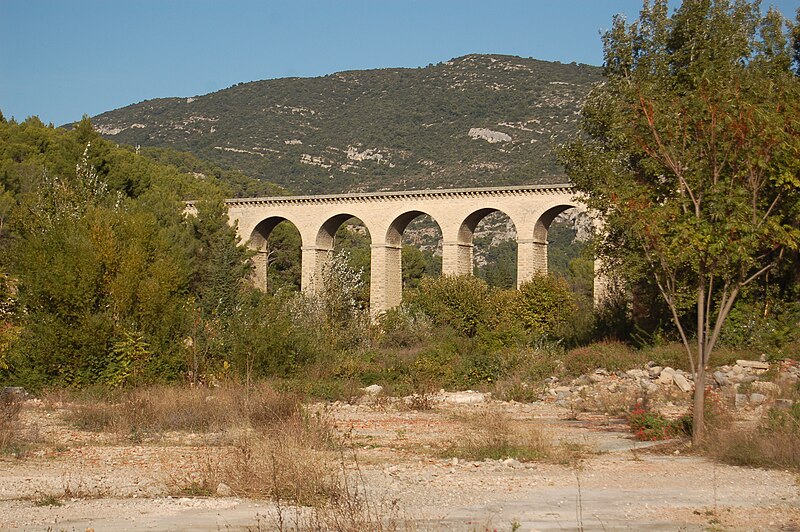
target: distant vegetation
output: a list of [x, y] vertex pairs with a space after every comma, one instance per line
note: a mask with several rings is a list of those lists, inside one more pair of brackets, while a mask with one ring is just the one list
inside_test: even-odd
[[[373, 190], [435, 188], [564, 182], [563, 171], [552, 154], [552, 143], [566, 140], [576, 129], [579, 107], [593, 85], [601, 80], [599, 67], [557, 63], [500, 55], [471, 55], [419, 69], [383, 69], [344, 72], [317, 78], [289, 78], [245, 83], [203, 96], [149, 100], [95, 116], [92, 121], [108, 139], [134, 146], [166, 147], [189, 152], [220, 166], [279, 184], [294, 193], [327, 193]], [[482, 128], [510, 135], [511, 141], [494, 143], [469, 137], [472, 128]]]

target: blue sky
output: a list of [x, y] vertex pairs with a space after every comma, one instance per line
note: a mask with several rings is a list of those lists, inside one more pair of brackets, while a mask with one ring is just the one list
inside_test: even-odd
[[[565, 62], [600, 64], [603, 58], [599, 31], [609, 28], [613, 14], [624, 13], [630, 21], [637, 16], [642, 0], [167, 0], [0, 0], [0, 108], [5, 116], [21, 120], [32, 114], [57, 125], [151, 98], [205, 94], [241, 82], [290, 76], [317, 76], [350, 69], [423, 66], [470, 53], [498, 53]], [[800, 0], [772, 0], [785, 16], [792, 18]]]

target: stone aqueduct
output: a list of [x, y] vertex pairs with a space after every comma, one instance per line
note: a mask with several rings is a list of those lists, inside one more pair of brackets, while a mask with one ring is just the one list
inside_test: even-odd
[[[341, 224], [352, 217], [360, 219], [368, 230], [371, 240], [371, 277], [370, 296], [371, 314], [377, 315], [400, 304], [402, 295], [401, 249], [403, 232], [411, 221], [421, 215], [427, 214], [439, 224], [443, 240], [442, 275], [473, 274], [473, 234], [478, 223], [488, 214], [499, 211], [507, 215], [514, 224], [517, 232], [518, 254], [517, 281], [520, 285], [535, 274], [547, 272], [547, 233], [551, 222], [562, 212], [571, 208], [586, 209], [574, 200], [570, 185], [546, 185], [440, 190], [426, 190], [351, 194], [232, 199], [226, 200], [230, 222], [237, 224], [239, 236], [256, 250], [264, 251], [269, 233], [281, 222], [288, 219], [298, 229], [302, 240], [302, 290], [314, 292], [321, 276], [323, 266], [334, 246], [334, 236]], [[266, 273], [265, 254], [261, 253], [256, 256], [256, 282], [264, 286]], [[602, 296], [603, 282], [595, 275], [595, 302]], [[188, 212], [195, 207], [190, 202]]]

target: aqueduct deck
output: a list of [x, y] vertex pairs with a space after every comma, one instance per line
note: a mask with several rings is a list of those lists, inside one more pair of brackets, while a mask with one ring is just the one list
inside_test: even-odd
[[[507, 215], [514, 224], [517, 232], [518, 254], [517, 283], [521, 284], [536, 274], [547, 272], [547, 234], [550, 224], [557, 215], [571, 207], [586, 211], [582, 204], [574, 200], [571, 185], [564, 184], [440, 190], [424, 190], [330, 195], [227, 199], [230, 222], [237, 224], [239, 236], [256, 250], [264, 250], [270, 232], [282, 221], [287, 220], [298, 228], [302, 241], [302, 273], [301, 286], [304, 291], [313, 291], [320, 281], [323, 265], [333, 248], [335, 233], [342, 223], [352, 217], [360, 219], [368, 230], [371, 240], [371, 275], [370, 298], [372, 315], [376, 315], [399, 304], [402, 296], [401, 242], [404, 230], [414, 218], [426, 213], [438, 223], [443, 237], [443, 275], [472, 274], [473, 260], [473, 237], [476, 226], [488, 214], [499, 211]], [[266, 283], [266, 256], [262, 253], [256, 256], [256, 283]], [[602, 287], [597, 275], [595, 281], [595, 301], [601, 296]], [[193, 210], [195, 204], [189, 203], [188, 210]]]

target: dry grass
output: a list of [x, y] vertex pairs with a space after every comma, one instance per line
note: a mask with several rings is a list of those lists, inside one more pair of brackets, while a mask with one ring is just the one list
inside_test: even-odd
[[94, 431], [107, 431], [125, 435], [155, 435], [170, 431], [204, 432], [219, 431], [240, 427], [251, 428], [267, 427], [279, 421], [293, 417], [303, 409], [299, 398], [290, 394], [280, 393], [265, 385], [250, 389], [239, 385], [229, 385], [219, 388], [164, 386], [154, 386], [129, 390], [108, 399], [72, 398], [72, 405], [65, 416], [66, 420], [78, 428]]
[[0, 453], [5, 453], [14, 452], [19, 443], [19, 434], [20, 430], [19, 423], [19, 413], [22, 406], [22, 402], [18, 397], [13, 394], [0, 394]]
[[547, 434], [539, 428], [526, 423], [513, 421], [501, 412], [477, 413], [458, 418], [463, 427], [462, 434], [448, 445], [442, 453], [445, 458], [458, 458], [473, 461], [513, 459], [523, 462], [543, 461], [562, 463], [574, 463], [584, 455], [583, 447], [567, 444], [555, 444]]
[[195, 460], [191, 467], [168, 479], [168, 485], [173, 493], [196, 495], [214, 495], [221, 483], [226, 485], [235, 495], [255, 499], [268, 499], [305, 504], [315, 504], [338, 496], [340, 490], [337, 477], [337, 465], [333, 433], [330, 423], [322, 416], [310, 416], [303, 412], [299, 412], [260, 429], [243, 432], [231, 444], [219, 449], [210, 449]]
[[720, 461], [737, 465], [800, 470], [800, 404], [795, 404], [790, 410], [774, 409], [767, 412], [761, 420], [748, 426], [728, 423], [710, 427], [705, 446], [709, 455]]

